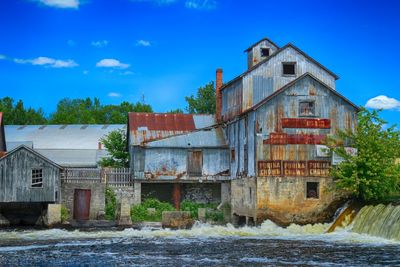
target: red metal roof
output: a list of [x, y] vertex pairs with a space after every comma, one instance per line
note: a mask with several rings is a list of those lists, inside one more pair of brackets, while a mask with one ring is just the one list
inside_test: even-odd
[[135, 131], [140, 130], [141, 127], [148, 127], [144, 130], [153, 131], [192, 131], [196, 129], [194, 120], [192, 114], [180, 114], [158, 113], [142, 113], [130, 112], [129, 115], [129, 131]]

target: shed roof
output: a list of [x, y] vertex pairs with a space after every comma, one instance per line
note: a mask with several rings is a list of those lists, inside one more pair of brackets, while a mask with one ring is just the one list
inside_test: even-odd
[[101, 158], [108, 156], [108, 152], [106, 150], [84, 149], [36, 149], [36, 151], [45, 156], [51, 160], [64, 167], [69, 168], [96, 168]]
[[303, 51], [301, 49], [290, 43], [289, 43], [284, 46], [280, 48], [275, 52], [268, 57], [264, 59], [257, 64], [252, 67], [238, 76], [226, 83], [224, 83], [220, 90], [222, 90], [226, 89], [229, 85], [238, 80], [243, 78], [245, 75], [249, 73], [280, 53], [281, 52], [288, 48], [292, 48], [301, 54], [309, 60], [315, 64], [323, 69], [335, 78], [336, 80], [340, 77], [334, 73], [317, 61]]
[[214, 115], [181, 114], [159, 113], [141, 113], [131, 112], [129, 115], [128, 125], [129, 131], [129, 144], [134, 145], [138, 145], [145, 141], [160, 139], [170, 136], [189, 132], [214, 125], [215, 121]]
[[5, 152], [7, 150], [6, 145], [6, 140], [4, 128], [3, 118], [3, 114], [4, 113], [0, 112], [0, 152]]
[[5, 133], [7, 142], [13, 143], [18, 142], [33, 142], [33, 149], [98, 149], [98, 144], [103, 136], [114, 130], [121, 129], [125, 131], [127, 126], [123, 124], [117, 124], [115, 125], [30, 125], [26, 126], [16, 125], [5, 125]]
[[173, 136], [167, 137], [163, 139], [145, 142], [144, 145], [145, 147], [180, 148], [214, 148], [227, 147], [227, 143], [225, 135], [221, 127], [213, 127], [211, 128], [207, 128], [191, 132]]
[[20, 145], [20, 146], [7, 153], [7, 154], [0, 158], [0, 160], [3, 160], [7, 158], [17, 152], [17, 151], [24, 150], [28, 151], [28, 152], [33, 154], [45, 161], [54, 166], [60, 169], [64, 168], [63, 167], [54, 162], [40, 153], [24, 145]]

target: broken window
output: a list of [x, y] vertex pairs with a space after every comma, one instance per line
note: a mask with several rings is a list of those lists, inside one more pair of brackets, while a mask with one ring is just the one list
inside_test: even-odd
[[283, 75], [295, 75], [295, 62], [284, 62], [283, 64], [282, 62], [283, 70]]
[[268, 48], [262, 48], [260, 49], [261, 51], [261, 57], [268, 57], [270, 54], [270, 49]]
[[34, 168], [36, 169], [32, 169], [32, 174], [31, 187], [38, 188], [42, 188], [43, 186], [43, 170], [40, 168]]
[[202, 176], [203, 159], [202, 155], [202, 151], [188, 151], [188, 163], [187, 172], [189, 176]]
[[313, 101], [301, 101], [299, 104], [299, 116], [315, 116], [315, 102]]
[[231, 150], [231, 161], [235, 161], [235, 150], [233, 147]]
[[306, 185], [306, 198], [313, 198], [318, 199], [319, 197], [319, 183], [317, 182], [307, 182]]

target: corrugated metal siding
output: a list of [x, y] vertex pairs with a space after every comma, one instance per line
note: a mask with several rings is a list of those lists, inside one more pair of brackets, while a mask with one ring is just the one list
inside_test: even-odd
[[248, 67], [251, 67], [263, 60], [266, 57], [262, 57], [261, 54], [261, 48], [269, 48], [270, 50], [270, 55], [276, 52], [279, 49], [275, 45], [271, 43], [267, 40], [263, 40], [256, 45], [250, 50], [247, 52], [249, 53], [248, 58]]
[[[39, 157], [23, 148], [16, 151], [12, 154], [0, 160], [0, 202], [55, 202], [55, 192], [57, 191], [60, 197], [60, 170], [56, 167]], [[32, 177], [31, 172], [32, 168], [43, 168], [43, 188], [31, 188]]]
[[230, 86], [230, 87], [222, 91], [222, 115], [225, 121], [233, 118], [238, 115], [242, 112], [242, 82], [243, 81], [239, 80], [235, 82]]

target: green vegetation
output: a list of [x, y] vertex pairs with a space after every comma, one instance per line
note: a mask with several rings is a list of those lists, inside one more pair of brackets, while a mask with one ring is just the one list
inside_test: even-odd
[[193, 219], [198, 219], [198, 209], [201, 208], [206, 208], [206, 219], [209, 220], [217, 222], [221, 222], [224, 220], [224, 216], [222, 211], [217, 210], [217, 204], [213, 204], [213, 203], [210, 204], [198, 203], [190, 201], [183, 201], [181, 204], [181, 211], [189, 211]]
[[4, 123], [7, 124], [23, 125], [30, 124], [46, 124], [47, 120], [42, 109], [40, 108], [36, 110], [32, 108], [25, 108], [21, 99], [15, 105], [14, 99], [9, 97], [5, 97], [0, 100], [0, 112], [4, 112], [3, 116]]
[[99, 163], [101, 167], [111, 167], [115, 168], [128, 167], [129, 161], [129, 154], [127, 150], [127, 136], [125, 131], [121, 130], [114, 130], [109, 133], [105, 136], [101, 138], [101, 142], [103, 143], [109, 154], [109, 156], [101, 159]]
[[69, 218], [70, 214], [68, 209], [63, 205], [61, 207], [61, 221], [62, 223], [66, 222]]
[[190, 96], [185, 98], [188, 104], [187, 111], [192, 114], [215, 114], [216, 102], [215, 89], [214, 82], [210, 82], [203, 87], [198, 88], [196, 97], [192, 95]]
[[112, 188], [107, 187], [105, 193], [105, 218], [108, 220], [114, 220], [115, 218], [117, 205], [116, 196], [115, 192], [111, 189]]
[[[131, 211], [131, 218], [133, 222], [152, 221], [161, 221], [162, 217], [162, 212], [165, 211], [174, 211], [175, 209], [172, 205], [166, 202], [162, 202], [157, 199], [152, 198], [148, 198], [143, 202], [141, 204], [132, 206]], [[155, 213], [150, 213], [146, 210], [149, 208], [153, 208], [155, 209]]]
[[[359, 112], [358, 119], [358, 125], [355, 131], [340, 132], [335, 138], [328, 140], [328, 144], [334, 152], [346, 159], [331, 171], [335, 179], [337, 187], [345, 190], [353, 194], [353, 196], [367, 202], [384, 202], [389, 198], [400, 195], [400, 164], [396, 164], [396, 159], [400, 158], [400, 132], [393, 126], [387, 127], [386, 122], [379, 117], [379, 111], [370, 111], [363, 109]], [[358, 152], [356, 156], [348, 155], [345, 151], [344, 146], [349, 146], [357, 148]]]

